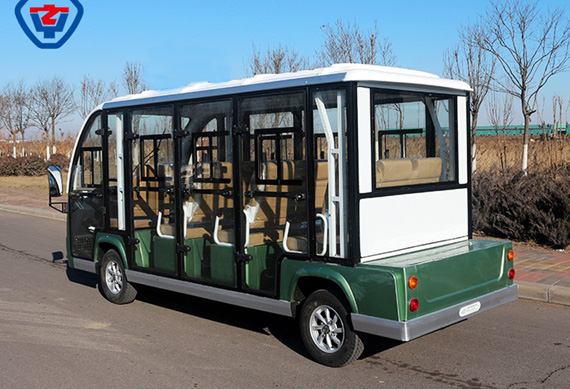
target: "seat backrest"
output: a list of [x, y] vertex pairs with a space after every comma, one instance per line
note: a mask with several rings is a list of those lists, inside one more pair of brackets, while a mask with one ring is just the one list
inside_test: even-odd
[[[198, 207], [194, 206], [194, 213], [191, 220], [193, 222], [201, 222], [212, 221], [214, 220], [218, 209], [233, 206], [232, 199], [224, 197], [218, 194], [193, 192], [190, 198], [191, 202], [198, 204]], [[212, 178], [217, 179], [229, 179], [231, 183], [202, 183], [201, 189], [206, 189], [217, 190], [232, 186], [232, 162], [215, 162], [213, 165], [213, 173]], [[210, 164], [206, 164], [208, 172], [210, 168]]]
[[411, 185], [440, 182], [442, 170], [442, 159], [437, 157], [429, 158], [413, 158], [391, 159], [385, 159], [377, 161], [376, 166], [376, 187], [389, 187], [405, 185]]
[[[248, 205], [253, 207], [258, 206], [251, 228], [258, 228], [271, 227], [280, 228], [290, 221], [298, 217], [306, 203], [300, 203], [296, 204], [295, 200], [286, 196], [291, 192], [295, 193], [303, 190], [305, 186], [289, 185], [267, 185], [256, 183], [256, 189], [259, 191], [265, 191], [275, 193], [275, 196], [255, 196]], [[306, 180], [306, 165], [305, 161], [292, 161], [282, 161], [282, 179], [287, 180], [299, 179]], [[277, 179], [278, 175], [278, 168], [277, 163], [272, 161], [262, 163], [260, 175], [265, 179]]]
[[323, 213], [326, 208], [325, 202], [328, 189], [328, 161], [316, 161], [315, 168], [315, 209], [317, 213]]
[[[150, 227], [157, 217], [159, 205], [159, 198], [157, 189], [159, 185], [158, 181], [154, 180], [156, 176], [155, 169], [150, 165], [146, 164], [141, 166], [142, 171], [137, 170], [137, 174], [133, 176], [133, 187], [138, 187], [140, 190], [133, 191], [134, 205], [133, 214], [135, 218], [134, 223], [134, 228], [146, 228]], [[139, 173], [145, 173], [143, 175]]]
[[411, 159], [383, 159], [376, 162], [376, 187], [388, 187], [408, 184], [412, 174], [412, 163]]
[[442, 168], [442, 159], [438, 157], [434, 157], [432, 158], [416, 158], [412, 159], [412, 172], [411, 181], [416, 184], [425, 183], [432, 183], [439, 182], [441, 178]]

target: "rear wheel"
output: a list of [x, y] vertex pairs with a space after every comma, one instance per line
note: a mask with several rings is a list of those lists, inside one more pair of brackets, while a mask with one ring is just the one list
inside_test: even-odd
[[307, 298], [302, 307], [300, 318], [301, 335], [306, 348], [313, 358], [318, 362], [331, 367], [339, 367], [344, 366], [359, 358], [364, 348], [364, 340], [362, 335], [352, 330], [349, 321], [349, 310], [343, 301], [344, 299], [327, 290], [317, 290]]
[[135, 299], [137, 292], [135, 288], [127, 281], [124, 268], [121, 257], [119, 255], [116, 251], [111, 249], [106, 252], [102, 258], [100, 272], [100, 286], [102, 294], [110, 301], [116, 304], [126, 304], [131, 302]]

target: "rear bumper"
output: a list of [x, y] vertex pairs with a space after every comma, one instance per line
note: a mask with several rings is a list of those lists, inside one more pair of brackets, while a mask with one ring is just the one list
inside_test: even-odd
[[[353, 313], [351, 316], [353, 327], [357, 331], [403, 341], [408, 341], [419, 337], [468, 318], [474, 315], [515, 300], [518, 298], [518, 285], [514, 284], [508, 287], [439, 311], [404, 322], [379, 318]], [[469, 313], [473, 309], [464, 309], [467, 307], [476, 307], [480, 306], [476, 311]]]

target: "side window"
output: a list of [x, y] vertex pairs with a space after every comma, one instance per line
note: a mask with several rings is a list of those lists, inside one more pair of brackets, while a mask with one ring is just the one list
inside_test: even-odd
[[[270, 96], [247, 99], [241, 104], [242, 123], [246, 124], [249, 129], [244, 145], [244, 161], [255, 161], [256, 183], [271, 185], [302, 185], [306, 174], [304, 167], [305, 154], [304, 133], [304, 99], [303, 94], [297, 94]], [[291, 186], [290, 190], [296, 190]]]
[[[174, 174], [173, 170], [174, 156], [172, 133], [173, 121], [173, 107], [159, 107], [146, 109], [135, 110], [131, 111], [131, 124], [132, 132], [138, 136], [132, 143], [132, 170], [131, 174], [133, 189], [135, 228], [149, 228], [157, 220], [162, 224], [169, 224], [174, 221], [173, 204], [173, 191], [168, 189], [174, 186]], [[173, 230], [165, 227], [165, 235], [173, 235]], [[159, 220], [158, 215], [162, 215], [166, 220]]]
[[444, 95], [381, 91], [375, 91], [374, 98], [373, 132], [375, 153], [375, 162], [374, 171], [376, 188], [395, 187], [455, 181], [456, 177], [456, 161], [455, 157], [456, 141], [456, 133], [454, 111], [455, 99]]
[[229, 129], [231, 125], [231, 102], [226, 101], [199, 104], [185, 105], [181, 107], [181, 127], [190, 134], [182, 139], [182, 185], [184, 190], [210, 188], [212, 183], [222, 187], [231, 184], [231, 145], [229, 141]]
[[79, 145], [76, 164], [73, 169], [73, 175], [72, 190], [76, 191], [81, 190], [91, 190], [101, 187], [103, 178], [103, 165], [102, 142], [102, 138], [98, 133], [101, 128], [101, 116], [99, 115], [91, 121], [88, 129], [81, 140]]

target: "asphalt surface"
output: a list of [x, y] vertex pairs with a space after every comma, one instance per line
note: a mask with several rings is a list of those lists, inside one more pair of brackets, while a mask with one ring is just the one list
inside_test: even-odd
[[84, 273], [69, 270], [56, 253], [64, 249], [64, 224], [58, 221], [0, 212], [0, 371], [0, 388], [99, 388], [103, 387], [178, 388], [184, 387], [209, 388], [303, 388], [307, 387], [394, 388], [566, 388], [570, 379], [570, 307], [520, 300], [405, 344], [372, 337], [362, 358], [349, 366], [339, 369], [326, 368], [310, 360], [302, 345], [295, 320], [147, 288], [134, 303], [122, 307], [109, 303], [98, 292], [95, 279]]

